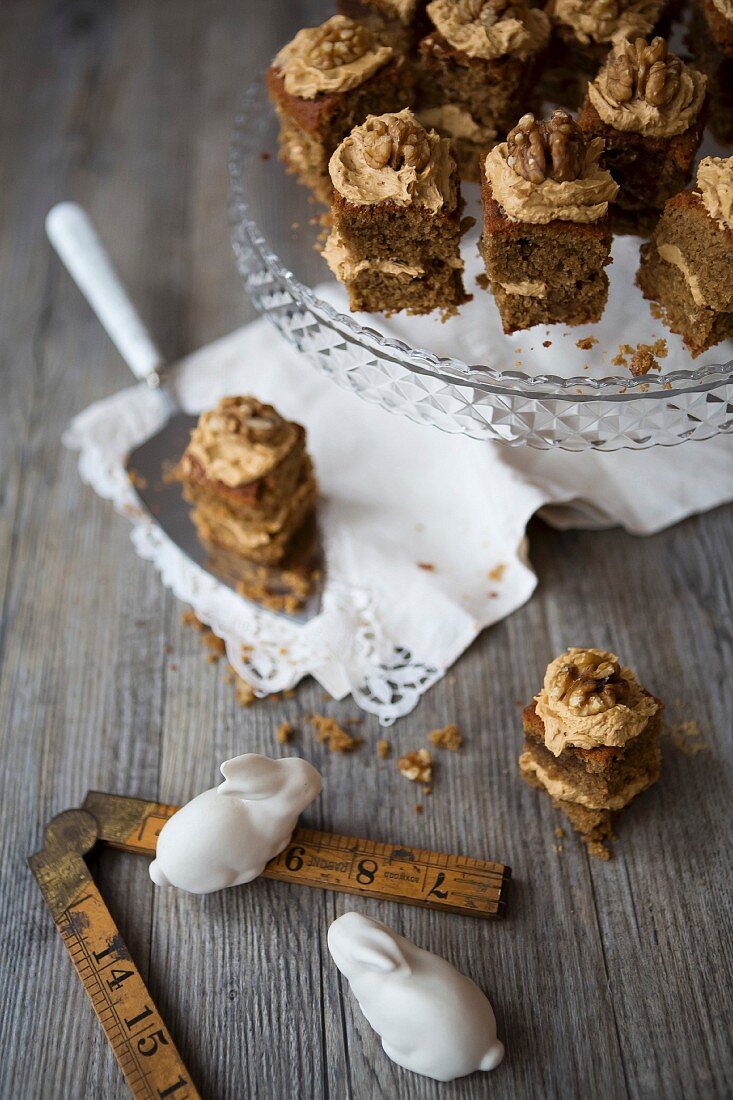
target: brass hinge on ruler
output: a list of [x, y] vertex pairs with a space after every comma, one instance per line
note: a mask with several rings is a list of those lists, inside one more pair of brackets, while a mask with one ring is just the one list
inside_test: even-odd
[[[46, 827], [43, 849], [28, 860], [63, 941], [106, 1034], [134, 1097], [149, 1100], [195, 1100], [199, 1095], [88, 868], [85, 858], [99, 842], [119, 850], [153, 857], [160, 829], [179, 807], [100, 792], [89, 792], [82, 808], [62, 812]], [[267, 865], [262, 877], [481, 917], [502, 916], [511, 869], [503, 864], [298, 828], [286, 849]]]

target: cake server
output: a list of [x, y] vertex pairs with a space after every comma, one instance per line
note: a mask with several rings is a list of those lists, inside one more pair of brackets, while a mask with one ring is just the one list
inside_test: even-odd
[[[177, 394], [176, 365], [167, 363], [153, 341], [121, 282], [86, 212], [75, 202], [63, 202], [53, 207], [46, 217], [46, 230], [50, 241], [135, 377], [156, 391], [165, 411], [166, 421], [161, 429], [128, 454], [126, 468], [140, 504], [187, 557], [244, 598], [237, 586], [263, 570], [229, 553], [220, 554], [221, 560], [212, 561], [191, 520], [189, 505], [184, 501], [180, 483], [166, 479], [165, 472], [177, 463], [184, 451], [198, 418], [183, 411]], [[313, 524], [310, 538], [295, 539], [294, 559], [267, 569], [267, 584], [272, 591], [286, 593], [289, 589], [285, 573], [287, 568], [318, 570], [322, 577], [323, 567], [317, 524]], [[314, 583], [313, 590], [304, 606], [294, 614], [273, 611], [252, 600], [247, 600], [259, 609], [304, 623], [319, 613], [323, 583]]]

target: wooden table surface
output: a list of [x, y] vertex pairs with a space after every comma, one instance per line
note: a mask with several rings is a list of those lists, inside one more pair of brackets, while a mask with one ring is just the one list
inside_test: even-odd
[[[489, 923], [266, 882], [201, 899], [153, 890], [144, 860], [111, 854], [100, 859], [99, 880], [193, 1075], [206, 1097], [595, 1097], [721, 1097], [733, 1095], [731, 924], [732, 508], [722, 508], [645, 540], [619, 532], [558, 534], [535, 521], [529, 535], [540, 587], [526, 607], [483, 635], [417, 709], [386, 735], [401, 752], [419, 747], [428, 729], [457, 720], [467, 740], [462, 755], [441, 754], [436, 790], [418, 817], [413, 789], [373, 751], [381, 730], [371, 717], [362, 726], [368, 743], [352, 758], [329, 755], [307, 735], [298, 743], [325, 775], [326, 791], [306, 820], [315, 826], [506, 861], [515, 869], [509, 916]], [[72, 197], [88, 207], [143, 314], [168, 355], [175, 357], [233, 329], [252, 315], [235, 272], [226, 226], [227, 146], [239, 95], [281, 42], [286, 18], [309, 21], [314, 4], [184, 0], [72, 1], [8, 0], [0, 9], [1, 74], [0, 399], [0, 696], [2, 860], [0, 908], [0, 1096], [18, 1098], [123, 1097], [126, 1088], [25, 864], [48, 820], [95, 788], [170, 801], [185, 800], [214, 781], [218, 761], [246, 750], [275, 752], [274, 727], [319, 710], [343, 719], [357, 714], [354, 704], [324, 702], [318, 685], [303, 683], [293, 698], [238, 707], [223, 664], [206, 664], [198, 637], [180, 623], [182, 607], [131, 549], [129, 525], [82, 484], [60, 434], [76, 411], [129, 383], [128, 371], [45, 241], [42, 219], [53, 202]], [[518, 779], [519, 702], [532, 697], [548, 659], [577, 642], [613, 648], [667, 704], [670, 722], [697, 721], [708, 748], [689, 756], [665, 738], [663, 780], [623, 815], [614, 861], [598, 863], [570, 835], [558, 843], [556, 811]], [[353, 904], [455, 962], [490, 994], [508, 1055], [497, 1072], [443, 1086], [401, 1071], [386, 1058], [324, 950], [328, 922]]]

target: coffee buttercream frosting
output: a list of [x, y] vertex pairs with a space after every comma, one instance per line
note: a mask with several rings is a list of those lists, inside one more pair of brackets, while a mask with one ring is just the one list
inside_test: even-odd
[[524, 0], [508, 3], [504, 0], [433, 0], [427, 7], [427, 13], [438, 31], [452, 47], [472, 57], [489, 60], [509, 55], [523, 58], [542, 50], [549, 40], [550, 20], [540, 8], [530, 8]]
[[556, 0], [554, 11], [555, 20], [570, 27], [579, 41], [584, 44], [597, 43], [608, 43], [614, 40], [647, 36], [653, 29], [663, 7], [663, 0]]
[[367, 28], [342, 15], [336, 15], [318, 27], [302, 29], [276, 56], [273, 65], [281, 74], [286, 93], [309, 101], [320, 94], [344, 92], [357, 87], [372, 76], [393, 57], [392, 47], [381, 44]]
[[615, 66], [623, 61], [630, 44], [618, 43], [596, 78], [588, 86], [588, 97], [604, 123], [621, 132], [634, 132], [653, 137], [671, 137], [685, 132], [697, 119], [705, 97], [707, 79], [704, 74], [669, 55], [669, 60], [674, 66], [674, 84], [670, 89], [667, 102], [657, 106], [651, 102], [652, 94], [637, 87], [631, 97], [621, 102], [618, 97], [618, 86], [614, 79]]
[[286, 420], [270, 405], [262, 403], [252, 397], [235, 396], [222, 398], [214, 409], [201, 415], [182, 460], [183, 473], [187, 467], [194, 467], [207, 478], [233, 488], [246, 484], [270, 473], [293, 447], [298, 431], [296, 425]]
[[[642, 733], [649, 720], [660, 709], [656, 700], [644, 692], [630, 668], [620, 667], [616, 655], [600, 650], [574, 647], [551, 662], [547, 669], [542, 690], [536, 698], [536, 712], [543, 721], [545, 746], [557, 757], [567, 745], [588, 749], [600, 746], [621, 747]], [[607, 678], [596, 678], [599, 671], [608, 673]], [[590, 680], [583, 669], [591, 667]]]
[[329, 163], [329, 174], [335, 190], [348, 201], [357, 205], [370, 205], [390, 201], [400, 206], [416, 204], [435, 212], [455, 209], [457, 197], [454, 179], [455, 162], [451, 154], [449, 140], [423, 128], [408, 108], [398, 113], [369, 117], [362, 126], [356, 127], [334, 152]]
[[722, 228], [733, 231], [733, 158], [706, 157], [700, 163], [697, 174], [697, 186], [700, 191], [703, 203], [708, 213]]
[[528, 180], [517, 171], [507, 141], [496, 145], [485, 158], [485, 170], [494, 198], [502, 207], [511, 220], [542, 224], [557, 220], [585, 223], [595, 222], [606, 215], [609, 202], [613, 201], [619, 189], [608, 171], [598, 164], [604, 144], [602, 139], [594, 138], [587, 145], [583, 170], [577, 179], [560, 181], [546, 179], [538, 183]]

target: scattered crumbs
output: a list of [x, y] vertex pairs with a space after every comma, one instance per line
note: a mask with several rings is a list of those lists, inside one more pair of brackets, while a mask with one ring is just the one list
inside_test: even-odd
[[516, 347], [514, 350], [515, 354], [521, 354], [522, 350], [521, 345], [520, 347]]
[[280, 655], [285, 656], [288, 652], [288, 648], [284, 646], [281, 646], [278, 651]]
[[261, 161], [265, 162], [269, 160], [270, 160], [270, 153], [265, 151], [261, 151], [259, 155]]
[[506, 563], [499, 563], [486, 574], [490, 580], [497, 582], [501, 582], [507, 567]]
[[597, 337], [591, 335], [577, 340], [576, 343], [577, 348], [581, 350], [590, 350], [599, 342]]
[[619, 353], [611, 359], [611, 365], [619, 367], [627, 367], [628, 363], [626, 357]]
[[664, 383], [662, 388], [666, 390], [669, 390], [673, 388], [671, 382], [667, 382], [665, 383]]
[[172, 654], [174, 651], [174, 647], [170, 644], [166, 644], [164, 648], [166, 654]]
[[291, 722], [283, 721], [278, 727], [276, 731], [276, 739], [281, 744], [286, 744], [292, 740], [295, 732]]
[[169, 667], [170, 671], [177, 671], [178, 669], [178, 664], [176, 663], [171, 663]]
[[638, 377], [645, 375], [652, 369], [661, 370], [661, 365], [658, 360], [666, 357], [668, 353], [665, 339], [659, 339], [654, 345], [639, 344], [633, 354], [629, 367], [631, 374]]
[[542, 346], [546, 348], [548, 348], [552, 345], [552, 341], [548, 339], [544, 341], [543, 342]]
[[352, 736], [332, 717], [315, 714], [309, 718], [310, 723], [316, 730], [316, 739], [319, 744], [326, 744], [328, 749], [333, 753], [346, 754], [353, 751], [363, 743], [362, 738]]
[[524, 705], [522, 701], [523, 700], [517, 699], [515, 697], [514, 704], [515, 706], [519, 707], [523, 707]]
[[245, 707], [251, 706], [257, 698], [253, 688], [248, 682], [241, 677], [235, 674], [235, 696], [240, 706]]
[[514, 367], [518, 369], [522, 367], [522, 361], [520, 360], [515, 360], [514, 365]]
[[377, 741], [376, 747], [377, 753], [381, 760], [386, 760], [390, 755], [392, 750], [391, 745], [387, 740], [381, 739]]
[[665, 727], [665, 732], [672, 740], [676, 748], [688, 756], [694, 756], [701, 752], [710, 750], [709, 744], [702, 739], [702, 733], [696, 721], [682, 721]]
[[417, 814], [422, 814], [424, 809], [422, 804], [417, 803], [419, 804], [415, 804], [414, 809]]
[[664, 320], [664, 312], [660, 305], [655, 302], [650, 302], [650, 311], [652, 315], [655, 320]]
[[587, 844], [587, 849], [590, 856], [605, 861], [610, 861], [611, 857], [611, 853], [608, 847], [601, 841], [589, 841]]
[[582, 368], [584, 371], [588, 371], [590, 368], [589, 369], [589, 364], [583, 364]]
[[428, 741], [435, 747], [455, 752], [459, 751], [463, 744], [463, 738], [456, 725], [451, 723], [442, 728], [434, 730], [428, 733]]
[[210, 663], [218, 663], [219, 660], [226, 655], [225, 641], [208, 629], [203, 636], [203, 642], [208, 649], [207, 660]]
[[426, 784], [431, 784], [433, 777], [432, 755], [428, 749], [423, 748], [398, 758], [397, 766], [404, 777], [411, 781]]
[[424, 786], [423, 789], [423, 794], [427, 796], [428, 796], [432, 795], [433, 791], [432, 787], [430, 786]]
[[181, 614], [181, 624], [199, 632], [204, 632], [207, 628], [196, 616], [192, 609], [189, 609]]
[[143, 489], [147, 488], [148, 483], [146, 478], [138, 473], [134, 470], [128, 470], [128, 476], [131, 483], [135, 488]]
[[562, 844], [557, 844], [553, 846], [556, 853], [561, 854], [564, 850], [564, 848]]
[[417, 563], [418, 568], [422, 570], [430, 572], [434, 572], [436, 567], [435, 567], [434, 563], [428, 562], [423, 562], [421, 561]]
[[566, 832], [564, 828], [560, 826], [557, 826], [554, 831], [555, 838], [561, 839], [566, 836]]
[[485, 290], [485, 291], [489, 289], [489, 279], [487, 273], [480, 273], [475, 277], [475, 281], [481, 289]]
[[488, 594], [488, 598], [490, 599], [494, 599], [498, 598], [498, 593], [495, 591], [489, 591]]

